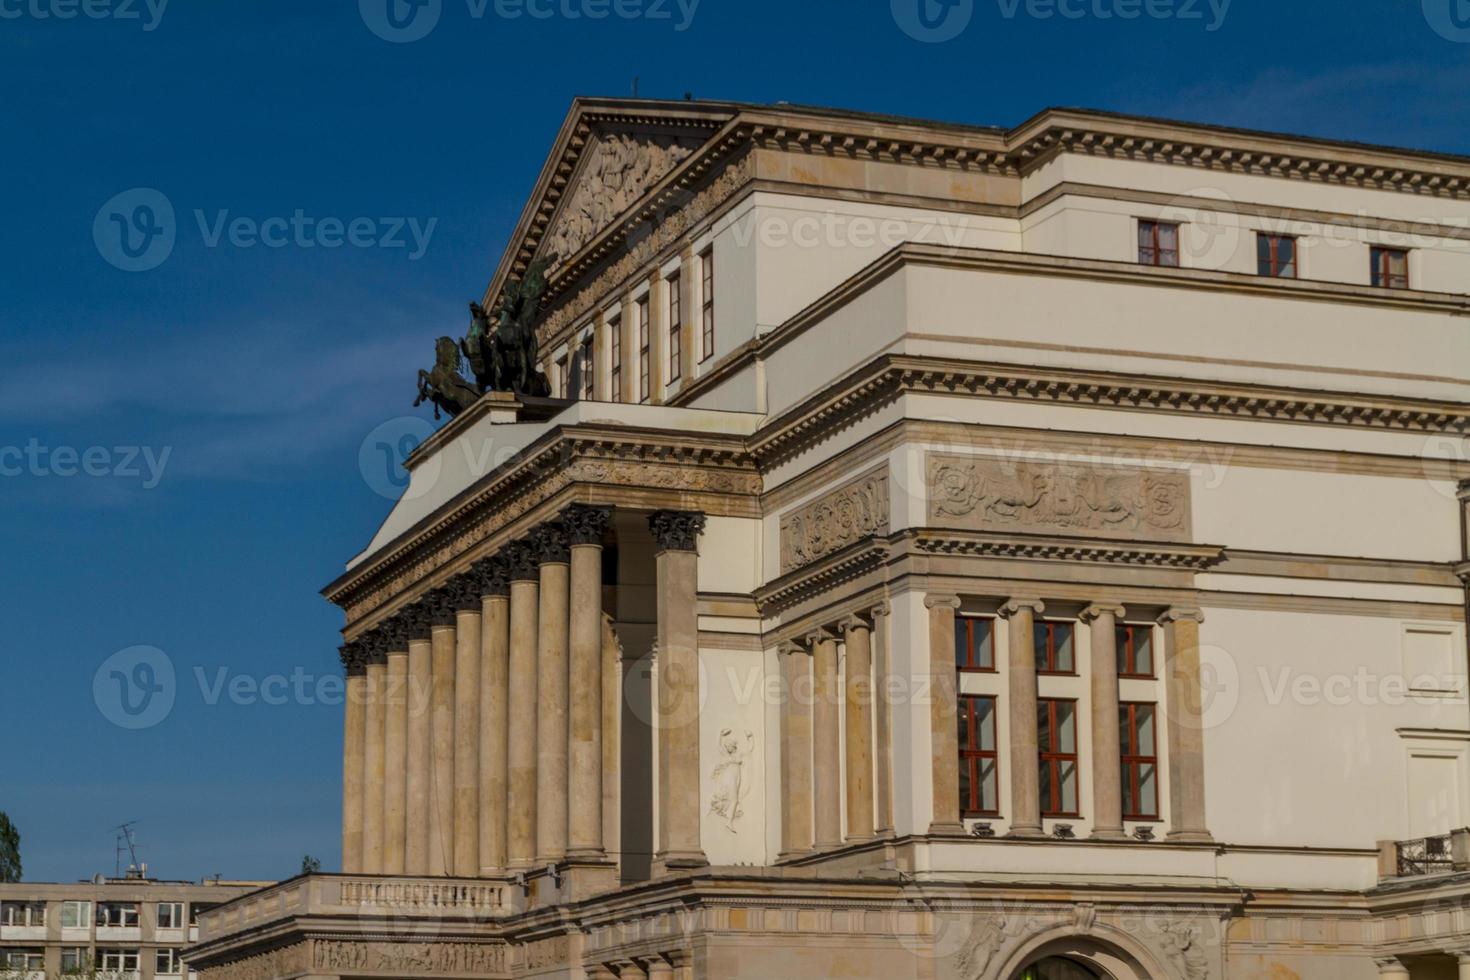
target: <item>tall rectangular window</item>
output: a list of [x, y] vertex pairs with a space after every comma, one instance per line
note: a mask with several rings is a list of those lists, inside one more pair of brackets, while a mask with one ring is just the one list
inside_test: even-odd
[[1378, 247], [1372, 247], [1371, 252], [1372, 274], [1372, 286], [1383, 288], [1404, 289], [1409, 288], [1408, 273], [1408, 252], [1401, 249]]
[[1043, 674], [1075, 674], [1074, 635], [1074, 624], [1069, 621], [1055, 621], [1043, 620], [1035, 622], [1033, 631], [1036, 671]]
[[572, 397], [570, 370], [570, 355], [564, 355], [556, 361], [557, 371], [557, 381], [560, 397], [567, 398]]
[[161, 929], [168, 929], [183, 928], [183, 903], [157, 903], [157, 927]]
[[1155, 719], [1156, 711], [1154, 703], [1124, 702], [1119, 704], [1119, 728], [1121, 755], [1121, 782], [1124, 817], [1130, 819], [1154, 819], [1158, 818], [1157, 755]]
[[595, 396], [595, 374], [594, 337], [589, 333], [584, 339], [581, 345], [579, 359], [580, 381], [580, 399], [586, 401], [592, 401]]
[[86, 947], [63, 947], [61, 954], [61, 968], [63, 972], [72, 973], [89, 972], [91, 963], [89, 952]]
[[1038, 699], [1037, 714], [1039, 757], [1039, 795], [1042, 815], [1052, 817], [1078, 817], [1078, 757], [1076, 723], [1076, 701], [1068, 699]]
[[622, 377], [622, 328], [620, 316], [612, 316], [608, 322], [610, 358], [610, 400], [614, 402], [621, 402], [623, 398]]
[[156, 948], [155, 975], [177, 975], [181, 974], [182, 961], [180, 957], [180, 950], [172, 948]]
[[708, 360], [714, 352], [715, 324], [714, 319], [714, 256], [712, 247], [700, 254], [701, 271], [701, 360]]
[[89, 928], [91, 924], [92, 907], [90, 901], [67, 900], [63, 902], [61, 912], [61, 924], [63, 928]]
[[998, 816], [998, 757], [996, 729], [996, 697], [987, 695], [960, 695], [958, 704], [959, 786], [960, 805], [964, 816]]
[[994, 619], [989, 617], [967, 616], [957, 616], [955, 621], [956, 655], [956, 667], [961, 671], [995, 671], [994, 648]]
[[649, 400], [651, 392], [650, 375], [651, 367], [649, 315], [649, 301], [646, 296], [636, 302], [637, 316], [639, 371], [639, 402], [645, 402]]
[[1266, 277], [1297, 278], [1297, 241], [1296, 237], [1257, 233], [1258, 274]]
[[1138, 224], [1138, 260], [1141, 264], [1164, 267], [1179, 267], [1178, 235], [1179, 224], [1140, 220]]
[[1115, 632], [1117, 663], [1117, 672], [1120, 677], [1143, 678], [1153, 679], [1155, 675], [1154, 659], [1152, 647], [1152, 627], [1146, 624], [1117, 624]]
[[681, 379], [682, 342], [681, 323], [680, 274], [676, 273], [666, 279], [668, 327], [668, 380], [672, 382]]

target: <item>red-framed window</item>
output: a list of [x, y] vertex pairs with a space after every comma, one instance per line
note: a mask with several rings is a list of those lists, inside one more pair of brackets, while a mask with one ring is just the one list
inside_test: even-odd
[[1119, 728], [1121, 755], [1121, 779], [1123, 814], [1126, 819], [1139, 820], [1157, 819], [1159, 814], [1158, 799], [1158, 771], [1156, 717], [1156, 705], [1148, 702], [1122, 702], [1119, 706]]
[[589, 334], [581, 343], [579, 360], [581, 399], [587, 401], [593, 400], [595, 390], [594, 385], [595, 375], [594, 338]]
[[998, 755], [996, 705], [997, 697], [989, 695], [960, 695], [958, 705], [958, 724], [960, 805], [964, 816], [999, 816]]
[[996, 668], [994, 652], [994, 619], [990, 617], [962, 616], [955, 617], [956, 665], [958, 670], [974, 672], [994, 672]]
[[1075, 625], [1069, 621], [1040, 620], [1035, 622], [1033, 631], [1036, 669], [1038, 673], [1072, 675], [1076, 673], [1075, 643]]
[[1283, 278], [1296, 278], [1298, 270], [1298, 241], [1294, 236], [1274, 235], [1257, 233], [1258, 272], [1260, 276]]
[[609, 320], [610, 376], [610, 401], [619, 402], [623, 401], [622, 376], [622, 325], [620, 316], [614, 316]]
[[647, 402], [651, 394], [651, 353], [650, 344], [649, 301], [646, 296], [636, 302], [639, 355], [639, 402]]
[[1138, 224], [1138, 260], [1141, 264], [1162, 267], [1179, 267], [1179, 225], [1174, 223], [1140, 220]]
[[1152, 627], [1147, 624], [1131, 624], [1123, 623], [1116, 626], [1115, 634], [1116, 640], [1117, 672], [1120, 677], [1153, 679], [1156, 675]]
[[1037, 703], [1037, 717], [1040, 773], [1039, 792], [1042, 815], [1050, 817], [1079, 817], [1078, 757], [1076, 700], [1070, 699], [1039, 699]]
[[701, 273], [701, 361], [710, 359], [714, 351], [715, 324], [714, 315], [714, 256], [712, 246], [700, 254]]
[[677, 272], [666, 278], [668, 327], [668, 380], [672, 382], [681, 379], [682, 342], [681, 321], [680, 276]]
[[1371, 265], [1372, 285], [1376, 287], [1398, 289], [1409, 289], [1408, 251], [1402, 249], [1379, 247], [1371, 247]]

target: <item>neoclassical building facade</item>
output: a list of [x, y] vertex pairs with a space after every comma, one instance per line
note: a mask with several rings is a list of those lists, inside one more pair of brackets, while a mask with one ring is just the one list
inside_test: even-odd
[[547, 263], [537, 331], [554, 399], [487, 394], [414, 451], [404, 498], [325, 594], [346, 612], [342, 873], [299, 877], [211, 911], [188, 961], [209, 980], [315, 977], [866, 978], [933, 980], [1470, 978], [1470, 710], [1466, 687], [1470, 480], [1470, 159], [1073, 110], [1048, 110], [1009, 131], [783, 105], [586, 99], [575, 102], [483, 300], [488, 308], [536, 262]]

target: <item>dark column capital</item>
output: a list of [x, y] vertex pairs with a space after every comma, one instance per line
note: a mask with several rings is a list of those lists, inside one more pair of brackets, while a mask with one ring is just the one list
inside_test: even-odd
[[699, 536], [703, 533], [707, 516], [701, 512], [664, 510], [651, 513], [648, 518], [649, 526], [659, 550], [697, 552]]
[[349, 675], [358, 674], [362, 672], [366, 664], [366, 652], [363, 645], [360, 641], [351, 641], [339, 646], [339, 657], [344, 668]]
[[530, 532], [529, 539], [538, 562], [543, 564], [552, 563], [567, 563], [569, 559], [569, 542], [566, 528], [560, 521], [552, 521], [538, 526]]
[[508, 564], [503, 556], [498, 555], [475, 562], [469, 573], [480, 596], [508, 596], [510, 573]]
[[611, 518], [611, 511], [607, 508], [582, 505], [574, 505], [565, 512], [562, 519], [571, 545], [597, 545], [601, 543]]
[[536, 552], [527, 541], [516, 541], [507, 546], [504, 553], [508, 568], [510, 581], [539, 581], [539, 572]]
[[407, 640], [424, 640], [430, 637], [430, 611], [425, 597], [404, 608], [399, 614]]
[[406, 651], [409, 637], [408, 623], [402, 613], [393, 616], [378, 626], [375, 631], [381, 638], [386, 652]]
[[454, 593], [451, 587], [446, 584], [429, 592], [424, 598], [423, 602], [427, 609], [431, 626], [436, 627], [454, 626], [456, 619], [456, 603]]

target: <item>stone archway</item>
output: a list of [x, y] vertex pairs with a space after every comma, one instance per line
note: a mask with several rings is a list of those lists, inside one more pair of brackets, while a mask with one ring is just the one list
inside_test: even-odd
[[1064, 929], [1054, 929], [1034, 936], [1013, 953], [1005, 965], [996, 975], [999, 980], [1160, 980], [1168, 975], [1151, 952], [1126, 935], [1110, 929], [1080, 934]]

